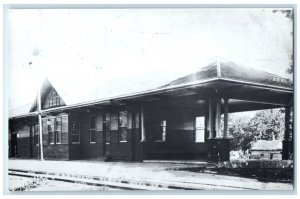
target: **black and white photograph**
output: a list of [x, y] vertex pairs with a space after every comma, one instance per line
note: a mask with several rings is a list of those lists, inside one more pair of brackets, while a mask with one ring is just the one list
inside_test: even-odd
[[121, 191], [132, 194], [142, 192], [148, 194], [162, 192], [171, 194], [175, 191], [199, 194], [203, 191], [214, 193], [221, 191], [240, 191], [244, 194], [265, 191], [279, 191], [283, 194], [291, 194], [295, 189], [294, 163], [295, 153], [294, 91], [295, 67], [294, 50], [295, 32], [294, 17], [296, 11], [293, 6], [277, 6], [230, 7], [149, 7], [145, 6], [70, 8], [9, 8], [7, 14], [8, 61], [7, 70], [8, 110], [6, 138], [8, 162], [7, 176], [8, 192], [12, 194], [33, 193], [81, 192], [94, 193], [117, 193]]

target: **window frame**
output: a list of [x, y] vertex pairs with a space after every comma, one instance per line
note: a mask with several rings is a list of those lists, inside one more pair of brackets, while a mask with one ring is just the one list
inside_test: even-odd
[[[130, 113], [126, 110], [121, 110], [123, 111], [119, 111], [118, 114], [118, 139], [120, 143], [127, 143], [128, 141], [128, 113]], [[122, 127], [120, 126], [121, 122], [120, 121], [120, 113], [122, 112], [126, 112], [127, 121], [126, 126], [127, 127]], [[126, 132], [126, 140], [121, 140], [122, 135], [121, 137], [122, 130], [125, 130]]]
[[48, 103], [49, 107], [52, 107], [50, 108], [60, 106], [61, 104], [60, 95], [59, 97], [56, 91], [52, 91], [48, 100]]
[[[77, 122], [73, 121], [71, 124], [71, 143], [74, 144], [80, 144], [80, 136], [81, 138], [80, 133], [80, 124], [77, 120]], [[75, 132], [73, 130], [73, 126], [74, 124], [77, 125], [78, 133], [76, 134], [72, 133]], [[78, 136], [78, 142], [74, 142], [73, 140], [73, 136], [76, 135]]]
[[135, 119], [132, 119], [134, 124], [134, 126], [133, 131], [136, 132], [137, 132], [137, 138], [136, 138], [138, 142], [142, 142], [141, 137], [142, 139], [141, 124], [141, 113], [139, 112], [135, 112], [133, 115], [133, 117], [131, 117]]
[[[96, 144], [96, 117], [95, 115], [90, 115], [89, 118], [89, 143], [92, 144]], [[94, 128], [91, 128], [91, 118], [94, 117], [94, 124], [95, 124]], [[91, 132], [94, 132], [95, 140], [95, 141], [91, 141], [92, 135], [91, 137]]]
[[[55, 144], [62, 144], [62, 117], [56, 117], [55, 120]], [[57, 119], [59, 118], [61, 123], [60, 124], [60, 130], [57, 129], [58, 124], [57, 126]], [[60, 142], [57, 142], [57, 138], [60, 137]], [[61, 133], [58, 133], [59, 132]], [[61, 136], [58, 136], [59, 135]]]
[[157, 130], [156, 135], [158, 135], [158, 133], [161, 137], [161, 139], [157, 139], [156, 137], [155, 142], [166, 142], [167, 138], [166, 140], [167, 134], [167, 120], [165, 119], [161, 119], [160, 121], [159, 119], [159, 123], [156, 127], [156, 132]]
[[38, 146], [40, 141], [39, 138], [39, 125], [35, 125], [34, 128], [34, 140], [35, 146]]
[[[206, 142], [205, 137], [205, 116], [196, 116], [194, 122], [195, 122], [194, 129], [195, 129], [194, 134], [195, 137], [194, 140], [195, 143], [204, 143]], [[203, 139], [204, 137], [203, 141], [197, 141], [197, 131], [199, 131], [203, 132]], [[203, 118], [203, 127], [197, 127], [197, 118]]]
[[[56, 122], [55, 118], [47, 118], [47, 122], [48, 136], [48, 144], [51, 145], [55, 145], [56, 143], [55, 123]], [[52, 131], [48, 130], [51, 128], [49, 128], [51, 125], [52, 120], [54, 120], [53, 129]], [[52, 134], [54, 138], [53, 137], [53, 142], [51, 142], [51, 140]]]
[[[47, 121], [48, 137], [48, 144], [51, 145], [59, 145], [63, 144], [62, 141], [62, 117], [50, 117], [46, 119], [48, 120]], [[50, 132], [49, 127], [51, 124], [48, 123], [50, 120], [50, 123], [52, 119], [54, 123], [53, 126], [53, 131], [51, 131]], [[57, 129], [57, 122], [58, 120], [56, 119], [60, 119], [61, 124], [60, 125], [60, 129]], [[60, 137], [60, 142], [57, 141], [57, 138]], [[51, 142], [52, 136], [50, 135], [53, 135], [53, 142]]]

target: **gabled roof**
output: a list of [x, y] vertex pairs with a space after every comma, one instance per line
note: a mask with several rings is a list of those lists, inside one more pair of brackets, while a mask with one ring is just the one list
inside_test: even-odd
[[254, 143], [250, 150], [265, 151], [267, 150], [268, 151], [282, 150], [282, 141], [278, 140], [274, 140], [270, 141], [266, 140], [258, 140], [258, 141]]
[[63, 79], [59, 77], [51, 76], [53, 77], [48, 77], [48, 79], [61, 97], [65, 100], [66, 105], [70, 105], [81, 104], [86, 102], [90, 102], [105, 99], [112, 99], [119, 96], [126, 95], [139, 92], [145, 92], [152, 89], [155, 89], [173, 80], [170, 77], [158, 78], [159, 71], [155, 71], [151, 73], [143, 74], [137, 76], [127, 77], [114, 79], [107, 81], [100, 80], [97, 76], [97, 72], [95, 75], [88, 78], [82, 78], [82, 74], [76, 74], [68, 75], [68, 77]]
[[[97, 74], [90, 78], [82, 78], [82, 74], [69, 74], [63, 78], [54, 76], [48, 78], [44, 83], [41, 90], [42, 95], [47, 92], [51, 84], [64, 101], [67, 106], [86, 105], [99, 103], [99, 102], [112, 99], [129, 98], [139, 97], [142, 95], [149, 95], [155, 93], [169, 91], [175, 91], [176, 89], [186, 87], [192, 85], [200, 85], [203, 83], [222, 79], [234, 81], [238, 81], [248, 83], [261, 84], [287, 90], [292, 91], [292, 82], [288, 79], [279, 77], [279, 76], [262, 71], [255, 70], [250, 68], [243, 67], [232, 62], [221, 60], [223, 61], [216, 61], [201, 69], [201, 70], [186, 76], [180, 77], [168, 74], [160, 74], [160, 71], [154, 71], [154, 72], [141, 75], [137, 75], [130, 78], [120, 78], [109, 81], [103, 81], [97, 78]], [[29, 113], [29, 109], [22, 113], [18, 112], [20, 116]], [[13, 117], [18, 116], [12, 114], [10, 109], [9, 117]], [[34, 110], [35, 102], [34, 103], [31, 110]]]
[[[52, 89], [55, 90], [58, 95], [59, 97], [60, 95], [60, 100], [62, 105], [65, 105], [65, 103], [59, 92], [57, 92], [57, 91], [49, 81], [47, 78], [46, 78], [43, 83], [40, 90], [41, 100], [42, 104], [44, 102], [47, 95]], [[30, 112], [33, 112], [37, 110], [37, 98], [36, 98], [30, 109]]]
[[292, 88], [292, 83], [289, 79], [280, 77], [281, 76], [276, 75], [263, 71], [261, 71], [235, 64], [234, 62], [221, 60], [212, 63], [198, 72], [188, 75], [173, 81], [164, 86], [167, 87], [173, 85], [179, 85], [191, 82], [196, 81], [214, 78], [218, 78], [234, 80], [245, 82], [248, 82], [273, 86], [277, 86], [281, 87]]

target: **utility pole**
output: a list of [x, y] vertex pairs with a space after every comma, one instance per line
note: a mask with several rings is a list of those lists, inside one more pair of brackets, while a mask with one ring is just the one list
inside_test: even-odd
[[[41, 74], [41, 70], [40, 70], [39, 66], [41, 66], [41, 64], [35, 64], [35, 67], [32, 68], [35, 73], [36, 82], [37, 92], [37, 104], [36, 104], [38, 116], [39, 135], [40, 156], [40, 159], [43, 160], [44, 160], [43, 153], [43, 143], [42, 126], [42, 117], [41, 100], [41, 95], [40, 88], [41, 86], [39, 80]], [[33, 58], [35, 62], [36, 61], [37, 61], [34, 57], [38, 57], [40, 55], [40, 51], [37, 49], [33, 49]], [[33, 61], [29, 62], [29, 66], [30, 65], [34, 64], [31, 62]]]
[[37, 108], [38, 114], [39, 130], [39, 134], [40, 150], [40, 159], [43, 160], [44, 160], [43, 153], [43, 145], [42, 128], [42, 122], [41, 113], [42, 115], [41, 108], [41, 102], [40, 87], [37, 82]]

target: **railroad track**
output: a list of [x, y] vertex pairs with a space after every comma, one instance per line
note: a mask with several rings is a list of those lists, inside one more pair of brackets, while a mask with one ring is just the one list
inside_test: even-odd
[[254, 190], [249, 188], [231, 186], [200, 183], [180, 182], [158, 182], [147, 180], [136, 181], [132, 180], [122, 179], [116, 179], [104, 177], [98, 177], [82, 175], [70, 174], [66, 174], [51, 172], [33, 171], [16, 169], [9, 169], [8, 175], [15, 176], [25, 178], [36, 178], [49, 180], [54, 181], [58, 181], [70, 183], [90, 185], [91, 186], [96, 186], [103, 187], [103, 186], [114, 189], [125, 190], [154, 190], [158, 191], [165, 190]]
[[103, 187], [103, 186], [115, 189], [126, 190], [200, 190], [191, 188], [177, 186], [171, 185], [168, 186], [159, 184], [154, 185], [153, 183], [141, 182], [131, 182], [127, 180], [111, 179], [99, 177], [94, 177], [78, 175], [63, 174], [53, 173], [49, 173], [37, 171], [31, 171], [15, 169], [9, 169], [8, 175], [26, 178], [36, 178], [50, 180], [54, 181], [58, 181], [70, 183], [81, 184]]

